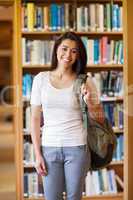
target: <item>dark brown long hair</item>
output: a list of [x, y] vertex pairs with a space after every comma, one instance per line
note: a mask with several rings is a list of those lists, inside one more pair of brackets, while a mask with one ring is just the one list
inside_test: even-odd
[[72, 64], [72, 69], [77, 75], [85, 73], [86, 69], [87, 59], [87, 55], [85, 47], [81, 39], [76, 33], [72, 32], [66, 32], [58, 38], [55, 42], [53, 49], [52, 56], [51, 66], [52, 70], [56, 69], [58, 64], [57, 55], [57, 51], [58, 47], [62, 42], [64, 40], [69, 39], [75, 41], [77, 45], [78, 50], [78, 54], [79, 54], [77, 59], [73, 65]]

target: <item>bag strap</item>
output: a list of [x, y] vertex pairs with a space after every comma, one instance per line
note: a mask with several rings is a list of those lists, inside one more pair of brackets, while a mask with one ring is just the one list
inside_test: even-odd
[[83, 125], [85, 129], [88, 129], [88, 109], [86, 104], [83, 98], [83, 95], [80, 100], [80, 105], [82, 113], [83, 121]]
[[88, 122], [88, 115], [87, 117], [88, 111], [86, 110], [88, 110], [87, 106], [83, 98], [83, 95], [81, 93], [81, 87], [83, 83], [86, 83], [87, 75], [88, 74], [80, 74], [75, 81], [73, 89], [74, 89], [74, 93], [76, 94], [78, 100], [79, 100], [81, 111], [82, 111], [83, 123], [84, 128], [87, 129], [88, 127], [87, 128]]
[[82, 74], [78, 75], [74, 83], [73, 89], [75, 94], [79, 96], [80, 96], [81, 92], [81, 85], [86, 82], [87, 76], [87, 74]]

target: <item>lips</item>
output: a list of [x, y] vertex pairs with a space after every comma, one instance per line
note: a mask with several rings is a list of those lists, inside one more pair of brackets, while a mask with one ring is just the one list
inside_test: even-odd
[[66, 62], [71, 62], [71, 60], [69, 59], [64, 58], [63, 60]]

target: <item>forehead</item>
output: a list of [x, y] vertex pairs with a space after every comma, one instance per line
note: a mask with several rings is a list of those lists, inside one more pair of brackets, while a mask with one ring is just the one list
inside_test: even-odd
[[77, 44], [76, 41], [70, 39], [66, 39], [62, 41], [60, 45], [66, 46], [70, 48], [77, 48]]

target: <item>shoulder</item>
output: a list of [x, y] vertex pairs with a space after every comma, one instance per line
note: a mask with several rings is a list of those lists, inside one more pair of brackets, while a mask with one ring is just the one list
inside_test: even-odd
[[45, 71], [47, 72], [39, 72], [36, 76], [35, 74], [34, 79], [39, 80], [46, 78], [48, 75], [49, 71]]
[[43, 83], [46, 83], [48, 79], [48, 76], [49, 72], [48, 71], [46, 72], [41, 72], [34, 76], [33, 81], [33, 88], [36, 88], [41, 89], [43, 85], [46, 85]]
[[40, 83], [45, 80], [47, 79], [49, 72], [50, 71], [45, 71], [47, 72], [41, 72], [34, 76], [34, 82], [39, 83]]

